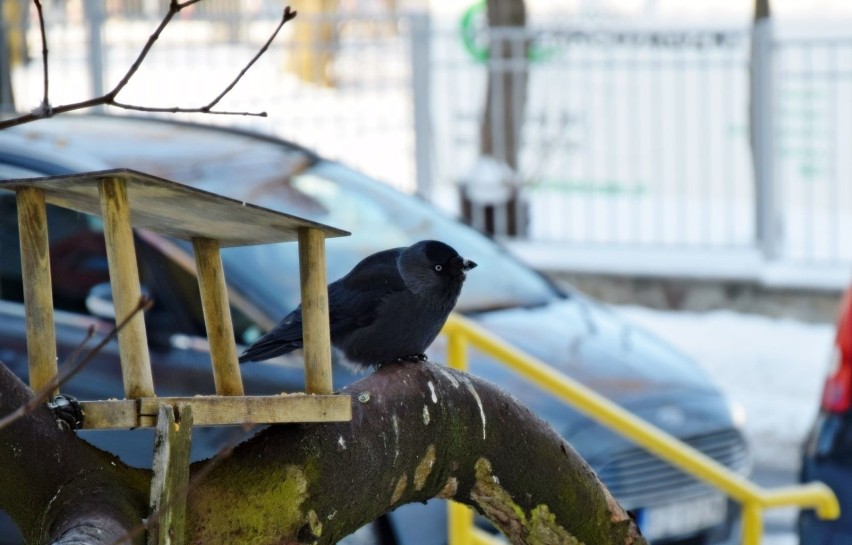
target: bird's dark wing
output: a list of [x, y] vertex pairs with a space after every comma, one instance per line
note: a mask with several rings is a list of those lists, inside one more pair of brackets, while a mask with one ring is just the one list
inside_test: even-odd
[[301, 305], [282, 320], [270, 331], [258, 339], [239, 356], [239, 362], [261, 361], [285, 354], [302, 347], [303, 343], [302, 318]]
[[346, 275], [331, 285], [339, 284], [350, 290], [356, 292], [377, 289], [385, 289], [391, 291], [398, 291], [406, 288], [398, 269], [398, 260], [403, 248], [395, 248], [376, 253], [362, 260]]
[[374, 321], [384, 298], [395, 292], [404, 291], [406, 287], [398, 270], [397, 261], [403, 248], [397, 248], [376, 253], [363, 260], [345, 276], [329, 286], [329, 298], [331, 329], [332, 338], [345, 334], [356, 328], [367, 326]]
[[[397, 268], [397, 260], [403, 248], [397, 248], [376, 253], [364, 259], [345, 276], [329, 285], [329, 304], [330, 324], [332, 340], [338, 339], [356, 329], [370, 324], [375, 320], [377, 312], [383, 298], [392, 293], [407, 289]], [[239, 356], [239, 362], [260, 361], [290, 352], [303, 346], [302, 312], [300, 306], [281, 321], [278, 325], [256, 341]]]

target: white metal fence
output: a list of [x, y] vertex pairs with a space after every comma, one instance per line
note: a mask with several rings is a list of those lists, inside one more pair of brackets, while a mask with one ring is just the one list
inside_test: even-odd
[[[382, 2], [355, 10], [339, 10], [331, 21], [309, 13], [299, 14], [306, 33], [291, 25], [225, 101], [226, 109], [269, 111], [270, 119], [205, 117], [203, 121], [247, 125], [274, 132], [341, 159], [407, 191], [420, 190], [443, 204], [458, 205], [458, 183], [467, 181], [479, 155], [482, 115], [491, 115], [496, 158], [509, 130], [500, 117], [511, 109], [522, 110], [517, 163], [522, 198], [514, 213], [527, 228], [521, 230], [524, 239], [590, 247], [614, 246], [697, 250], [755, 249], [773, 261], [846, 266], [852, 264], [852, 167], [848, 146], [852, 138], [852, 40], [770, 38], [759, 48], [757, 137], [770, 153], [756, 164], [764, 176], [755, 176], [750, 145], [750, 29], [606, 27], [561, 24], [526, 31], [492, 30], [490, 38], [476, 17], [447, 29], [426, 16], [394, 13]], [[121, 100], [157, 106], [192, 106], [216, 95], [266, 39], [280, 15], [283, 3], [275, 0], [215, 0], [174, 20]], [[87, 97], [117, 82], [165, 11], [164, 0], [111, 3], [44, 2], [50, 42], [52, 99], [55, 104]], [[14, 88], [19, 107], [35, 106], [42, 88], [37, 27], [31, 17], [26, 35], [30, 61], [14, 67]], [[492, 87], [491, 108], [484, 112], [488, 71], [494, 76], [520, 73], [525, 94]], [[299, 74], [294, 64], [308, 52], [314, 74]], [[503, 41], [512, 55], [497, 55]], [[507, 95], [526, 98], [506, 105]]]
[[[222, 109], [242, 111], [267, 111], [269, 118], [191, 115], [179, 116], [201, 122], [237, 125], [277, 134], [358, 167], [405, 191], [415, 191], [413, 111], [411, 96], [411, 20], [377, 6], [371, 11], [348, 12], [341, 9], [329, 20], [302, 10], [295, 21], [287, 24], [270, 48], [220, 104]], [[135, 77], [120, 95], [121, 102], [160, 107], [200, 107], [218, 94], [263, 45], [280, 19], [286, 2], [279, 0], [205, 0], [173, 18]], [[125, 2], [68, 2], [64, 0], [43, 1], [49, 41], [51, 100], [54, 105], [84, 99], [111, 89], [120, 80], [167, 10], [168, 0], [141, 0]], [[14, 65], [13, 80], [17, 107], [24, 110], [38, 105], [42, 91], [41, 47], [37, 21], [31, 7], [25, 31], [29, 62]], [[308, 73], [298, 73], [300, 60], [309, 64]], [[24, 6], [32, 6], [32, 1], [22, 0]]]

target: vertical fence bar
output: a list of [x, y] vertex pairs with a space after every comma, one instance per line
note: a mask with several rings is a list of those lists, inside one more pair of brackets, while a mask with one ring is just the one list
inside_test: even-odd
[[34, 188], [21, 188], [16, 191], [22, 272], [27, 329], [27, 343], [30, 387], [34, 390], [38, 390], [45, 386], [57, 372], [57, 360], [48, 238], [45, 197], [42, 190]]
[[[9, 43], [13, 41], [17, 33], [23, 33], [23, 29], [13, 29], [12, 25], [16, 23], [15, 19], [7, 22], [6, 17], [7, 5], [0, 5], [0, 32], [4, 38], [0, 42], [0, 111], [5, 112], [14, 112], [15, 108], [13, 96], [11, 76], [12, 52]], [[22, 7], [13, 5], [7, 10], [13, 13]]]
[[192, 239], [198, 274], [198, 280], [206, 329], [210, 345], [211, 360], [213, 368], [216, 391], [218, 395], [243, 395], [244, 391], [237, 358], [235, 339], [219, 245], [217, 240], [196, 237]]
[[416, 188], [417, 192], [430, 200], [434, 200], [435, 196], [433, 184], [431, 138], [431, 111], [430, 104], [432, 93], [431, 86], [430, 16], [426, 13], [417, 13], [410, 17], [411, 28], [410, 33], [411, 79], [413, 107]]
[[327, 394], [332, 393], [331, 353], [330, 348], [330, 330], [326, 273], [324, 233], [318, 229], [308, 228], [300, 228], [298, 237], [301, 284], [304, 354], [306, 377], [306, 393]]
[[756, 225], [757, 243], [765, 258], [770, 260], [778, 258], [780, 254], [778, 204], [779, 197], [778, 189], [775, 185], [774, 130], [774, 96], [773, 43], [772, 20], [768, 16], [755, 20], [751, 35], [750, 100], [750, 131], [752, 158], [756, 188]]
[[[141, 297], [141, 289], [132, 231], [130, 206], [125, 181], [114, 177], [100, 180], [99, 187], [109, 270], [117, 322], [125, 320], [131, 313], [135, 312]], [[154, 390], [144, 317], [141, 312], [137, 312], [118, 333], [119, 348], [126, 398], [154, 397]]]
[[[83, 2], [84, 10], [87, 23], [88, 51], [88, 64], [90, 81], [92, 89], [91, 96], [98, 97], [104, 94], [103, 32], [104, 14], [104, 7], [102, 2], [94, 1], [96, 2]], [[104, 107], [101, 105], [94, 107], [98, 110], [102, 111]]]

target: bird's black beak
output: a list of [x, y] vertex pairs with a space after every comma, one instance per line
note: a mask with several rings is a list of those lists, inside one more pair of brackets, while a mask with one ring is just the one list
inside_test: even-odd
[[476, 267], [477, 267], [477, 263], [471, 260], [465, 259], [463, 259], [462, 266], [462, 270], [466, 272]]

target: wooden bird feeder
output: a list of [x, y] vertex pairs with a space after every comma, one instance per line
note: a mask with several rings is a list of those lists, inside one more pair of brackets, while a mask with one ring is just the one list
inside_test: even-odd
[[[118, 333], [125, 399], [82, 401], [85, 428], [131, 428], [156, 426], [160, 406], [191, 406], [195, 426], [259, 423], [348, 421], [352, 416], [349, 396], [333, 396], [324, 239], [328, 237], [349, 235], [345, 231], [214, 194], [132, 170], [120, 169], [61, 176], [0, 181], [0, 188], [15, 191], [17, 195], [27, 329], [30, 385], [35, 391], [46, 385], [57, 372], [57, 363], [46, 215], [46, 203], [102, 217], [117, 322], [132, 314], [139, 303], [141, 292], [132, 232], [133, 226], [192, 242], [217, 395], [174, 398], [155, 397], [144, 318], [138, 311]], [[220, 251], [224, 247], [283, 242], [298, 240], [303, 314], [306, 394], [245, 397], [240, 373]]]
[[[119, 428], [156, 427], [150, 506], [153, 521], [148, 528], [148, 545], [183, 544], [190, 455], [190, 432], [192, 425], [213, 425], [351, 421], [350, 396], [333, 395], [324, 238], [348, 235], [345, 231], [224, 197], [132, 170], [119, 169], [72, 175], [0, 181], [0, 188], [16, 191], [24, 287], [30, 386], [35, 391], [47, 386], [58, 371], [46, 211], [47, 203], [102, 217], [113, 298], [117, 323], [130, 318], [118, 334], [125, 399], [81, 401], [85, 428]], [[245, 396], [238, 362], [220, 248], [290, 241], [298, 240], [302, 303], [306, 393], [272, 396]], [[199, 286], [217, 396], [155, 397], [144, 318], [138, 311], [141, 291], [132, 231], [133, 226], [193, 242]]]

